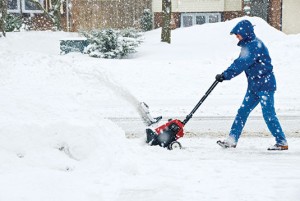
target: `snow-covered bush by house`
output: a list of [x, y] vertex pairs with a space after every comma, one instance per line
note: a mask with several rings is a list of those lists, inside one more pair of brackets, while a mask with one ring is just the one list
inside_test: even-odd
[[120, 30], [121, 34], [123, 37], [127, 37], [132, 38], [139, 39], [140, 43], [141, 41], [142, 33], [137, 30], [133, 28], [125, 28], [127, 29]]
[[103, 58], [121, 58], [130, 54], [136, 52], [136, 47], [138, 47], [142, 41], [141, 38], [141, 34], [137, 30], [133, 29], [120, 30], [108, 29], [103, 30], [93, 30], [89, 32], [81, 32], [86, 37], [89, 44], [85, 49], [84, 53], [88, 54], [92, 57]]
[[5, 30], [6, 32], [19, 31], [22, 26], [23, 22], [21, 17], [17, 15], [9, 14], [8, 14], [6, 18], [6, 23]]

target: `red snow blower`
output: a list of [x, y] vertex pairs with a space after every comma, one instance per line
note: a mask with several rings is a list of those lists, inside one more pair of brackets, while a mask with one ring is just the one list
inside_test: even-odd
[[205, 94], [193, 109], [190, 113], [183, 121], [181, 121], [177, 119], [171, 120], [173, 119], [169, 119], [168, 122], [160, 126], [153, 130], [149, 128], [146, 129], [147, 140], [145, 141], [150, 145], [158, 145], [165, 148], [166, 147], [170, 150], [172, 150], [178, 148], [182, 148], [181, 144], [177, 141], [179, 138], [183, 137], [184, 133], [183, 127], [184, 129], [184, 127], [187, 123], [193, 116], [193, 115], [216, 86], [218, 83], [217, 79], [210, 87]]

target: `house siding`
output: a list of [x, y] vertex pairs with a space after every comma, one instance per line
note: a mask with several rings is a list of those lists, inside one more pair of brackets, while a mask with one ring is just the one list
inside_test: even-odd
[[284, 33], [291, 34], [295, 34], [300, 33], [300, 1], [298, 0], [282, 0], [282, 30]]
[[72, 16], [74, 16], [72, 20], [72, 31], [85, 30], [97, 29], [102, 28], [121, 28], [134, 27], [138, 28], [140, 25], [140, 20], [144, 9], [151, 9], [151, 0], [73, 0], [72, 12]]
[[[172, 11], [175, 12], [210, 12], [215, 11], [213, 12], [233, 11], [240, 11], [242, 8], [242, 0], [183, 0], [185, 1], [179, 0], [172, 0]], [[162, 12], [162, 0], [153, 0], [152, 7], [153, 12]]]
[[[184, 13], [220, 13], [222, 21], [224, 21], [243, 16], [244, 13], [242, 9], [243, 1], [241, 0], [187, 0], [183, 1], [179, 0], [172, 0], [172, 17], [171, 24], [172, 28], [176, 28], [181, 26], [181, 14]], [[152, 9], [154, 13], [154, 27], [157, 28], [161, 26], [162, 20], [161, 8], [162, 6], [162, 0], [152, 0]]]
[[224, 11], [242, 11], [242, 6], [243, 4], [242, 0], [225, 0], [224, 3]]

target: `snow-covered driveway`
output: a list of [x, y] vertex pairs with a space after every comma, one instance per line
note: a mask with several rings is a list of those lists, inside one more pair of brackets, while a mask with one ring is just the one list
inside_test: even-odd
[[[289, 138], [290, 150], [285, 152], [271, 152], [266, 150], [267, 146], [273, 141], [273, 139], [261, 137], [245, 137], [241, 139], [237, 148], [225, 150], [217, 146], [215, 137], [193, 137], [180, 139], [184, 147], [182, 150], [169, 151], [158, 147], [145, 147], [142, 152], [136, 153], [143, 156], [143, 160], [138, 162], [139, 170], [136, 174], [122, 181], [122, 187], [120, 190], [119, 200], [137, 200], [154, 201], [173, 200], [177, 201], [190, 200], [196, 201], [197, 200], [209, 201], [216, 200], [253, 200], [266, 201], [283, 200], [296, 201], [300, 199], [300, 193], [299, 189], [300, 179], [300, 171], [299, 167], [300, 161], [300, 138]], [[140, 143], [140, 139], [132, 139], [130, 143], [134, 145]]]
[[[198, 116], [194, 116], [188, 123], [185, 127], [185, 136], [192, 137], [210, 136], [211, 137], [226, 137], [230, 130], [234, 117], [232, 116], [206, 116], [202, 117]], [[128, 117], [106, 117], [121, 127], [129, 138], [142, 137], [145, 135], [145, 126], [142, 122], [140, 118]], [[259, 116], [250, 116], [247, 122], [243, 132], [243, 136], [257, 136], [272, 137], [263, 119], [263, 117]], [[279, 116], [280, 121], [287, 137], [300, 137], [299, 134], [300, 116]], [[167, 122], [167, 120], [171, 118], [175, 119], [176, 118], [183, 121], [185, 117], [167, 117], [163, 116], [163, 119], [157, 124], [152, 126], [153, 129]]]

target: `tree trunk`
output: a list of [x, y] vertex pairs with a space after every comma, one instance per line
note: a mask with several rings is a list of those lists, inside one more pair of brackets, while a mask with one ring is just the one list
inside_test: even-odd
[[[5, 38], [6, 35], [5, 28], [6, 23], [7, 9], [7, 0], [0, 0], [0, 30]], [[1, 37], [1, 33], [0, 35]]]
[[161, 41], [164, 42], [171, 43], [171, 29], [170, 25], [171, 21], [171, 0], [162, 0], [162, 24]]

